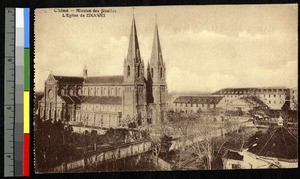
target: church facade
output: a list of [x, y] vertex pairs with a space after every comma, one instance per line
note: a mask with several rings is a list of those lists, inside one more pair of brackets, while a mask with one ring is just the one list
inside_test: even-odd
[[145, 69], [144, 61], [141, 57], [135, 21], [133, 17], [130, 35], [129, 44], [127, 55], [124, 59], [123, 71], [123, 75], [119, 76], [88, 76], [88, 71], [85, 65], [83, 72], [83, 76], [58, 76], [51, 73], [45, 82], [44, 93], [44, 97], [39, 101], [38, 108], [38, 113], [41, 119], [46, 120], [57, 120], [68, 121], [71, 125], [82, 126], [88, 126], [98, 128], [111, 128], [124, 127], [133, 122], [137, 125], [158, 124], [164, 120], [167, 106], [167, 96], [168, 92], [166, 80], [166, 66], [163, 59], [157, 24], [155, 26], [154, 36], [150, 61]]

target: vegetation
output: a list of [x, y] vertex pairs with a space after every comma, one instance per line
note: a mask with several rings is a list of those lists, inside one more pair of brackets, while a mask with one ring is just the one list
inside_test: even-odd
[[94, 151], [98, 151], [126, 143], [135, 142], [133, 141], [148, 139], [149, 137], [149, 133], [145, 131], [141, 131], [124, 129], [114, 129], [110, 128], [105, 135], [99, 135], [96, 130], [88, 131], [87, 130], [82, 133], [77, 133], [73, 132], [72, 127], [67, 125], [60, 121], [49, 120], [42, 122], [36, 114], [35, 119], [35, 162], [37, 171], [46, 171], [56, 166], [61, 164], [66, 161], [70, 160], [77, 157], [86, 157], [90, 153]]

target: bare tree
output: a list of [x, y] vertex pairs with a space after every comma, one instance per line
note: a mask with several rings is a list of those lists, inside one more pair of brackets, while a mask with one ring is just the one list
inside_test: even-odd
[[162, 123], [155, 129], [151, 132], [150, 133], [150, 138], [152, 146], [152, 151], [155, 158], [155, 162], [157, 165], [158, 159], [158, 158], [161, 152], [165, 146], [163, 143], [164, 141], [165, 143], [164, 138], [166, 137], [170, 137], [170, 130], [169, 126], [167, 122], [163, 122], [165, 123]]

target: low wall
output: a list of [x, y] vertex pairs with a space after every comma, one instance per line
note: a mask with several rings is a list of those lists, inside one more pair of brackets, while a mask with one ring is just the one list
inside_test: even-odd
[[234, 125], [226, 129], [225, 128], [221, 128], [210, 132], [205, 136], [199, 134], [195, 136], [191, 136], [187, 139], [184, 140], [184, 139], [179, 138], [175, 140], [172, 141], [172, 144], [169, 150], [179, 149], [181, 147], [185, 144], [186, 145], [192, 145], [193, 143], [205, 140], [205, 138], [211, 139], [212, 138], [222, 136], [228, 133], [238, 130], [240, 127], [246, 125], [244, 124], [236, 124], [238, 125]]
[[104, 151], [91, 153], [89, 156], [83, 157], [81, 156], [76, 159], [71, 160], [49, 170], [48, 173], [59, 173], [76, 170], [85, 168], [87, 166], [96, 166], [101, 164], [105, 162], [108, 162], [112, 160], [115, 160], [144, 153], [150, 150], [151, 150], [151, 142], [147, 141], [142, 141], [144, 142], [140, 142], [131, 144], [126, 144]]

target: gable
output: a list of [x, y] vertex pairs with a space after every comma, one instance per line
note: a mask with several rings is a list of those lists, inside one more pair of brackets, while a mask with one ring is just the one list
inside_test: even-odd
[[50, 74], [49, 75], [46, 81], [49, 82], [57, 82], [57, 81], [52, 73]]

